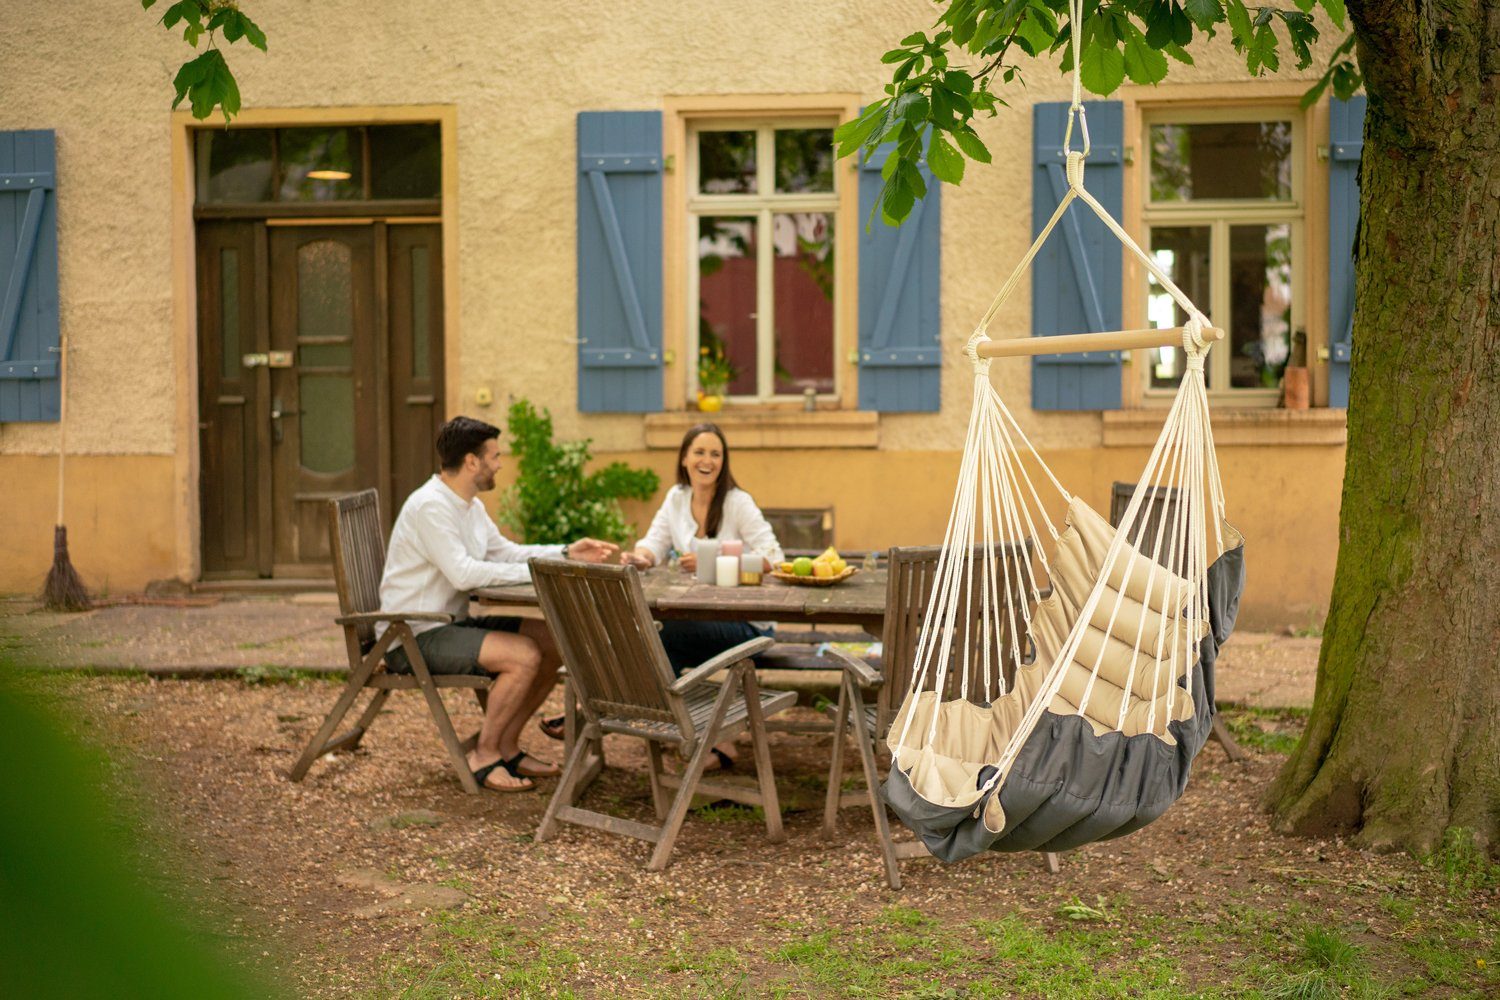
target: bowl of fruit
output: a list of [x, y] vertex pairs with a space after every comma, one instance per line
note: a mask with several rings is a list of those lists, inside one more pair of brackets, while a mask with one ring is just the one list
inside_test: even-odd
[[808, 586], [829, 586], [847, 579], [858, 571], [855, 567], [848, 565], [835, 548], [830, 547], [814, 558], [804, 557], [781, 563], [769, 574], [777, 579], [790, 584]]

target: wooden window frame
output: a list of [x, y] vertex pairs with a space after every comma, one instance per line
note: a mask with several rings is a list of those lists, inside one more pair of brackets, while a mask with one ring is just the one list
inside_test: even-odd
[[[697, 336], [691, 318], [697, 303], [696, 268], [688, 266], [695, 243], [693, 228], [702, 209], [759, 211], [772, 200], [764, 195], [696, 195], [697, 168], [695, 134], [706, 126], [758, 128], [804, 124], [832, 126], [856, 116], [861, 108], [858, 94], [780, 95], [725, 95], [668, 97], [664, 109], [666, 168], [664, 198], [664, 408], [669, 411], [687, 409], [696, 387]], [[806, 211], [831, 211], [834, 215], [835, 276], [834, 281], [834, 394], [818, 396], [817, 412], [857, 409], [857, 368], [854, 359], [857, 346], [858, 252], [858, 163], [849, 158], [834, 160], [834, 194], [773, 196], [778, 209], [807, 205]], [[804, 398], [764, 396], [755, 398], [733, 397], [726, 401], [726, 411], [792, 414], [804, 410]], [[767, 172], [772, 168], [767, 157], [758, 155], [758, 171]], [[757, 290], [765, 302], [770, 286]], [[767, 239], [763, 253], [772, 249]]]
[[[1327, 363], [1327, 271], [1317, 265], [1327, 255], [1328, 221], [1326, 164], [1319, 156], [1319, 139], [1327, 134], [1327, 102], [1305, 109], [1298, 104], [1308, 85], [1305, 81], [1122, 88], [1126, 114], [1125, 227], [1147, 248], [1150, 226], [1174, 223], [1203, 225], [1217, 219], [1220, 225], [1290, 222], [1293, 248], [1292, 293], [1292, 331], [1305, 331], [1308, 363], [1313, 372], [1313, 407], [1327, 407]], [[1148, 204], [1150, 167], [1146, 128], [1155, 123], [1269, 120], [1274, 117], [1293, 123], [1292, 201], [1217, 201], [1169, 206]], [[1149, 351], [1134, 351], [1122, 371], [1122, 399], [1125, 409], [1155, 409], [1169, 404], [1172, 390], [1149, 390]], [[1147, 325], [1147, 276], [1141, 264], [1126, 256], [1124, 276], [1124, 313], [1127, 325]], [[1210, 403], [1218, 410], [1264, 410], [1278, 406], [1280, 390], [1219, 388], [1210, 390]], [[1216, 298], [1227, 299], [1223, 276], [1215, 275]], [[1227, 381], [1227, 359], [1218, 383]]]

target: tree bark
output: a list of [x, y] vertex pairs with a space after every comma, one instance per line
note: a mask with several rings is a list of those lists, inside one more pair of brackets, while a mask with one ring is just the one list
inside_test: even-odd
[[1431, 853], [1453, 827], [1495, 850], [1500, 819], [1500, 0], [1349, 0], [1368, 100], [1360, 178], [1361, 198], [1347, 452], [1338, 561], [1319, 662], [1315, 700], [1305, 735], [1267, 796], [1278, 830], [1317, 835], [1345, 834], [1372, 848]]

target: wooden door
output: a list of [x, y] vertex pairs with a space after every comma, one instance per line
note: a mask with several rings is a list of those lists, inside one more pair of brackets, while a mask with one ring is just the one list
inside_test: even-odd
[[269, 333], [265, 296], [265, 230], [259, 223], [246, 221], [212, 221], [199, 224], [197, 241], [200, 464], [201, 474], [200, 503], [204, 573], [219, 576], [268, 576], [272, 571], [270, 547], [271, 496], [269, 476], [262, 475], [270, 454], [268, 374], [256, 358], [268, 350]]
[[325, 576], [331, 573], [326, 500], [364, 488], [382, 486], [382, 395], [377, 334], [380, 328], [376, 290], [375, 226], [364, 224], [271, 226], [269, 233], [271, 299], [269, 405], [273, 526], [272, 553], [275, 576]]
[[441, 227], [435, 223], [382, 225], [387, 245], [387, 262], [390, 399], [390, 494], [382, 497], [387, 530], [406, 497], [437, 470], [435, 437], [445, 417], [442, 267]]

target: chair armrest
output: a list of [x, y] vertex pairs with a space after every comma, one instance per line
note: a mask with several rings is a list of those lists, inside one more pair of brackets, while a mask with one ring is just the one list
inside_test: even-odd
[[717, 672], [736, 664], [768, 649], [775, 644], [771, 637], [756, 637], [721, 653], [680, 676], [669, 688], [672, 693], [680, 694]]
[[448, 624], [453, 621], [453, 617], [445, 613], [411, 612], [390, 612], [378, 611], [339, 616], [334, 620], [338, 625], [356, 625], [377, 623], [382, 621], [391, 623], [412, 621]]
[[870, 688], [881, 686], [883, 682], [883, 675], [863, 660], [843, 650], [831, 647], [826, 650], [826, 654], [839, 662], [842, 669], [853, 675], [861, 687]]

